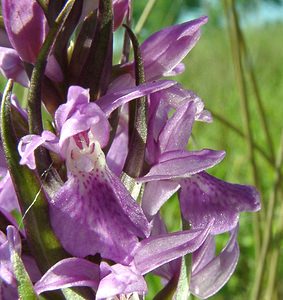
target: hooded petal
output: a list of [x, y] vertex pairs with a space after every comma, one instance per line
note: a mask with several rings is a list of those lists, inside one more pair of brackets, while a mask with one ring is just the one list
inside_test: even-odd
[[[71, 137], [79, 133], [91, 130], [96, 139], [100, 144], [101, 148], [102, 147], [106, 146], [108, 142], [110, 126], [108, 121], [103, 111], [94, 103], [89, 102], [89, 89], [84, 89], [78, 86], [71, 86], [68, 91], [67, 103], [60, 106], [57, 110], [55, 114], [55, 122], [58, 130], [60, 134], [60, 147], [63, 148], [65, 142]], [[62, 149], [62, 157], [65, 157], [64, 154], [65, 149]]]
[[181, 207], [183, 216], [192, 224], [193, 228], [197, 228], [201, 227], [213, 218], [215, 222], [212, 230], [212, 234], [216, 234], [228, 231], [235, 227], [238, 221], [239, 213], [245, 211], [258, 211], [260, 208], [260, 198], [258, 193], [254, 187], [224, 182], [204, 172], [202, 172], [180, 182], [181, 183], [180, 198]]
[[193, 272], [190, 283], [190, 290], [193, 294], [202, 299], [206, 299], [216, 293], [229, 279], [233, 273], [236, 267], [238, 261], [239, 255], [239, 249], [237, 241], [237, 229], [234, 229], [231, 234], [230, 239], [226, 246], [218, 256], [213, 259], [200, 270], [197, 272]]
[[15, 50], [16, 50], [23, 61], [30, 63], [34, 63], [36, 59], [46, 35], [47, 25], [47, 21], [41, 8], [36, 0], [2, 0], [2, 10], [6, 31], [8, 35], [10, 41]]
[[94, 288], [96, 290], [98, 286], [99, 282], [100, 276], [99, 266], [84, 259], [78, 258], [68, 258], [58, 262], [45, 273], [42, 277], [35, 285], [35, 291], [39, 294], [48, 291], [70, 287], [81, 286], [86, 286]]
[[204, 170], [212, 167], [220, 162], [224, 158], [225, 152], [223, 151], [208, 150], [194, 151], [189, 152], [187, 151], [182, 151], [174, 150], [160, 155], [159, 162], [151, 168], [149, 172], [143, 177], [138, 179], [139, 182], [145, 182], [172, 179], [177, 179], [186, 178], [191, 176]]
[[103, 262], [101, 265], [102, 273], [108, 273], [100, 282], [96, 296], [96, 299], [107, 299], [115, 296], [116, 295], [126, 294], [130, 294], [135, 292], [139, 294], [143, 294], [147, 292], [147, 286], [145, 281], [142, 275], [138, 272], [134, 266], [125, 266], [120, 264], [116, 264], [110, 267], [110, 266]]
[[0, 71], [2, 75], [9, 79], [12, 79], [17, 82], [26, 87], [28, 87], [29, 83], [29, 80], [27, 75], [24, 69], [23, 63], [17, 53], [18, 52], [13, 49], [9, 48], [0, 47]]

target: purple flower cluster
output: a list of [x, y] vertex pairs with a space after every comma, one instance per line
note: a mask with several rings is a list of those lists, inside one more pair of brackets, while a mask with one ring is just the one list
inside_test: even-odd
[[[11, 258], [14, 252], [21, 257], [31, 281], [36, 295], [49, 291], [73, 287], [88, 287], [92, 293], [92, 299], [118, 299], [138, 295], [143, 296], [147, 293], [146, 274], [151, 273], [161, 277], [165, 287], [171, 294], [177, 291], [184, 264], [183, 258], [187, 255], [191, 257], [190, 276], [186, 293], [191, 293], [200, 298], [207, 298], [215, 293], [228, 281], [236, 266], [239, 255], [237, 236], [239, 212], [260, 210], [259, 196], [254, 187], [228, 183], [209, 175], [206, 170], [218, 164], [225, 157], [225, 152], [206, 149], [191, 152], [187, 148], [194, 122], [211, 122], [212, 118], [199, 97], [176, 82], [161, 78], [179, 74], [185, 69], [182, 61], [200, 37], [200, 27], [207, 22], [207, 17], [201, 17], [195, 20], [166, 28], [152, 35], [138, 47], [142, 60], [143, 81], [137, 84], [137, 60], [124, 62], [118, 65], [112, 65], [112, 34], [130, 14], [131, 8], [130, 0], [113, 0], [111, 7], [113, 14], [111, 33], [101, 30], [106, 9], [100, 1], [76, 1], [60, 33], [70, 32], [64, 45], [64, 35], [54, 41], [47, 59], [45, 73], [41, 79], [41, 100], [53, 119], [52, 126], [36, 134], [30, 130], [19, 135], [18, 152], [21, 158], [19, 164], [28, 166], [41, 181], [38, 165], [37, 150], [46, 148], [52, 159], [52, 166], [61, 180], [61, 185], [50, 193], [45, 190], [51, 227], [64, 249], [68, 253], [67, 257], [42, 270], [39, 263], [40, 257], [33, 255], [33, 244], [29, 237], [30, 232], [14, 216], [30, 214], [22, 209], [20, 196], [13, 174], [9, 172], [2, 146], [0, 150], [0, 217], [8, 226], [6, 235], [0, 231], [0, 299], [18, 299], [16, 268]], [[2, 74], [29, 89], [33, 88], [30, 81], [32, 71], [54, 24], [54, 20], [63, 7], [50, 0], [46, 11], [34, 0], [2, 0], [2, 10], [5, 26], [0, 42], [0, 70]], [[190, 224], [187, 229], [176, 232], [168, 232], [160, 210], [164, 203], [178, 199], [182, 219], [175, 222]], [[229, 231], [230, 237], [225, 247], [219, 254], [215, 254], [215, 236]], [[23, 121], [27, 123], [31, 119], [12, 96], [12, 109], [20, 113]], [[146, 97], [144, 108], [146, 119], [138, 121], [138, 110], [142, 97]], [[139, 135], [140, 123], [144, 123], [146, 130], [146, 141]], [[103, 43], [102, 34], [110, 36], [107, 43]], [[133, 144], [133, 137], [137, 134], [140, 142]], [[128, 171], [130, 166], [131, 171], [142, 167], [135, 175]], [[107, 63], [100, 63], [101, 56]], [[21, 250], [22, 242], [27, 249]], [[178, 197], [170, 198], [177, 193]]]

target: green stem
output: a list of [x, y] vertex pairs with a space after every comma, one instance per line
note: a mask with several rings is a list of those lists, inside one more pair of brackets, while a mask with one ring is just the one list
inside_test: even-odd
[[[222, 123], [227, 127], [234, 131], [236, 133], [241, 137], [245, 139], [246, 139], [246, 137], [244, 133], [238, 128], [237, 127], [222, 116], [209, 108], [209, 111], [212, 113], [213, 117]], [[271, 167], [275, 168], [274, 163], [271, 157], [266, 153], [264, 149], [259, 146], [258, 144], [253, 141], [253, 146], [262, 156], [270, 165]]]
[[10, 112], [11, 109], [10, 104], [11, 93], [13, 84], [11, 80], [9, 80], [6, 86], [3, 96], [1, 112], [1, 132], [4, 150], [8, 166], [23, 215], [25, 216], [23, 220], [25, 227], [29, 245], [32, 245], [31, 249], [41, 271], [45, 272], [58, 261], [68, 256], [61, 247], [50, 226], [49, 219], [47, 201], [38, 178], [28, 167], [19, 165], [20, 157], [17, 150], [17, 140], [13, 130], [13, 127]]
[[[238, 23], [236, 10], [234, 0], [225, 0], [224, 2], [229, 28], [233, 58], [234, 59], [235, 73], [237, 80], [240, 96], [243, 122], [245, 133], [246, 138], [247, 136], [248, 152], [251, 163], [253, 179], [256, 186], [259, 187], [258, 172], [253, 145], [254, 143], [251, 125], [250, 118], [250, 114], [248, 102], [247, 88], [244, 76], [244, 72], [242, 62], [241, 50], [238, 43], [239, 39], [237, 28], [237, 23]], [[255, 238], [255, 253], [257, 258], [261, 243], [260, 222], [260, 214], [254, 214], [253, 221], [253, 226]]]
[[[67, 17], [71, 10], [75, 0], [69, 0], [55, 21], [54, 26], [50, 30], [42, 46], [33, 70], [30, 83], [30, 86], [27, 103], [29, 131], [32, 134], [41, 135], [43, 129], [41, 105], [41, 96], [42, 82], [44, 74], [48, 56], [49, 55], [53, 44]], [[40, 147], [35, 153], [37, 169], [39, 174], [45, 177], [44, 183], [47, 191], [51, 196], [60, 186], [60, 178], [52, 167], [52, 162], [48, 152], [44, 147]]]
[[[130, 103], [130, 113], [134, 116], [133, 120], [134, 126], [133, 130], [130, 130], [131, 137], [130, 138], [129, 148], [129, 152], [128, 156], [126, 160], [124, 171], [130, 176], [135, 178], [140, 176], [143, 170], [146, 143], [147, 135], [147, 101], [146, 97], [142, 97]], [[134, 51], [135, 64], [136, 84], [137, 86], [145, 82], [145, 79], [143, 63], [138, 42], [135, 36], [129, 27], [124, 25], [128, 33], [133, 45]]]
[[153, 8], [153, 7], [156, 2], [156, 0], [148, 0], [146, 5], [140, 17], [134, 30], [137, 35], [139, 34], [143, 27], [150, 13]]
[[267, 144], [268, 145], [273, 164], [275, 164], [276, 158], [270, 131], [267, 120], [265, 110], [263, 106], [263, 102], [261, 97], [256, 78], [255, 74], [254, 69], [250, 55], [248, 51], [244, 36], [238, 23], [237, 22], [237, 27], [239, 38], [242, 48], [245, 64], [247, 70], [248, 70], [250, 77], [253, 90], [254, 90], [255, 98], [258, 109], [261, 122], [263, 131], [265, 135]]
[[283, 161], [283, 135], [282, 133], [280, 147], [278, 157], [276, 164], [276, 173], [275, 180], [271, 196], [269, 202], [266, 219], [265, 224], [265, 229], [260, 256], [255, 278], [251, 299], [256, 300], [260, 299], [262, 286], [263, 286], [262, 282], [263, 276], [265, 269], [266, 260], [268, 252], [272, 238], [272, 226], [274, 218], [275, 205], [277, 201], [278, 194], [281, 183], [282, 178], [281, 178], [279, 170], [281, 169]]

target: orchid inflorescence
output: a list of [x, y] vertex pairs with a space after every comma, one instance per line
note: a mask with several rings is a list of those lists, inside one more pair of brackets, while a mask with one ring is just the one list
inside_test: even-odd
[[[190, 293], [200, 298], [207, 298], [214, 294], [228, 281], [236, 266], [239, 255], [237, 236], [239, 213], [245, 211], [256, 211], [260, 209], [259, 195], [254, 187], [228, 183], [209, 175], [206, 170], [218, 164], [225, 156], [225, 152], [206, 149], [192, 151], [187, 148], [194, 122], [211, 122], [212, 118], [199, 97], [176, 82], [162, 78], [182, 73], [185, 67], [182, 61], [199, 39], [201, 26], [207, 22], [207, 16], [163, 29], [153, 34], [140, 45], [130, 26], [131, 0], [71, 1], [1, 0], [4, 25], [1, 29], [0, 72], [9, 79], [2, 97], [1, 124], [0, 239], [0, 299], [143, 299], [147, 293], [146, 274], [150, 273], [162, 278], [164, 288], [156, 295], [156, 299], [187, 299]], [[159, 212], [167, 201], [179, 201], [181, 231], [167, 232], [166, 217]], [[125, 40], [120, 64], [113, 64], [113, 34], [125, 22]], [[23, 105], [12, 92], [14, 81], [27, 89], [27, 104]], [[227, 232], [231, 235], [226, 245], [216, 256], [215, 247], [215, 236]], [[133, 50], [133, 61], [129, 57], [130, 42]]]

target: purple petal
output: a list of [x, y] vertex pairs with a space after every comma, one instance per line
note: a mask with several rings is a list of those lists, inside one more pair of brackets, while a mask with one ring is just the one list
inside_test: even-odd
[[[72, 254], [81, 257], [98, 253], [103, 257], [111, 259], [115, 261], [122, 262], [128, 255], [135, 246], [138, 241], [138, 236], [143, 237], [149, 235], [149, 225], [140, 207], [134, 200], [119, 179], [109, 170], [105, 164], [105, 159], [102, 151], [98, 149], [98, 144], [95, 144], [96, 153], [90, 153], [89, 159], [97, 159], [87, 163], [93, 166], [88, 171], [84, 171], [85, 163], [80, 165], [78, 154], [73, 152], [70, 159], [66, 162], [70, 175], [69, 179], [58, 192], [50, 204], [52, 225], [64, 248]], [[82, 154], [83, 162], [88, 158], [84, 149]]]
[[189, 138], [191, 134], [192, 127], [195, 119], [195, 114], [196, 110], [193, 102], [187, 102], [179, 107], [171, 119], [169, 119], [159, 136], [159, 144], [161, 153], [168, 151], [177, 150], [181, 150], [185, 149]]
[[116, 264], [110, 267], [106, 263], [102, 263], [101, 267], [107, 271], [111, 272], [101, 280], [98, 289], [96, 296], [96, 299], [107, 299], [111, 297], [111, 299], [116, 295], [124, 294], [128, 294], [136, 292], [136, 293], [143, 294], [147, 292], [147, 286], [145, 281], [142, 275], [136, 270], [134, 266], [125, 266], [120, 264]]
[[160, 81], [142, 84], [136, 87], [120, 91], [114, 92], [110, 94], [107, 94], [96, 101], [96, 104], [100, 106], [100, 107], [105, 113], [108, 117], [116, 108], [134, 99], [136, 99], [149, 94], [154, 93], [161, 90], [166, 89], [176, 84], [176, 82], [167, 80], [169, 81]]
[[79, 86], [70, 86], [68, 92], [67, 99], [67, 103], [60, 105], [55, 114], [55, 122], [57, 130], [60, 132], [66, 120], [76, 111], [79, 106], [88, 104], [89, 102], [89, 90], [83, 88]]
[[192, 224], [193, 228], [203, 227], [210, 219], [214, 218], [215, 222], [212, 230], [212, 234], [216, 234], [228, 231], [235, 227], [238, 221], [239, 213], [245, 211], [258, 211], [260, 208], [260, 198], [258, 193], [254, 187], [224, 182], [204, 172], [186, 179], [181, 182], [180, 200], [183, 216]]
[[180, 63], [177, 65], [171, 70], [163, 74], [163, 76], [175, 76], [181, 74], [185, 71], [185, 64], [181, 63]]
[[48, 291], [70, 287], [81, 286], [87, 286], [92, 288], [97, 289], [99, 283], [100, 275], [99, 266], [84, 259], [78, 258], [69, 258], [61, 260], [57, 263], [46, 272], [43, 276], [35, 285], [35, 291], [39, 294]]
[[10, 251], [14, 251], [18, 253], [19, 255], [21, 252], [21, 241], [19, 233], [17, 229], [13, 226], [9, 225], [7, 228], [7, 238], [9, 245]]
[[173, 151], [167, 152], [161, 155], [159, 163], [153, 166], [147, 174], [143, 177], [138, 179], [139, 182], [146, 182], [159, 180], [187, 178], [206, 169], [210, 168], [219, 163], [223, 159], [225, 155], [225, 151], [218, 151], [210, 150], [204, 149], [206, 150], [187, 152], [189, 151]]
[[144, 212], [148, 219], [149, 220], [151, 220], [157, 213], [165, 202], [178, 190], [180, 186], [177, 182], [166, 180], [162, 181], [156, 181], [148, 182], [145, 186], [145, 188], [142, 200], [142, 208]]
[[119, 122], [117, 130], [115, 137], [107, 154], [107, 164], [111, 170], [115, 175], [120, 176], [124, 166], [128, 152], [129, 137], [128, 132], [128, 115], [123, 111], [125, 111], [125, 107], [124, 106], [120, 113], [119, 120]]
[[190, 230], [156, 236], [145, 239], [140, 242], [140, 244], [135, 251], [134, 258], [135, 265], [137, 269], [141, 274], [145, 274], [168, 262], [177, 258], [185, 255], [194, 251], [199, 248], [206, 238], [210, 231], [213, 221], [211, 221], [204, 229], [198, 230]]
[[224, 250], [204, 267], [196, 273], [193, 272], [190, 283], [190, 290], [193, 294], [202, 299], [206, 299], [216, 293], [229, 279], [233, 273], [236, 267], [237, 262], [239, 257], [239, 249], [237, 241], [237, 230], [234, 230], [231, 235], [230, 239]]
[[12, 265], [10, 257], [10, 253], [9, 242], [5, 235], [0, 230], [0, 281], [2, 281], [2, 280], [9, 285], [17, 286], [16, 285], [16, 280], [14, 274]]
[[34, 135], [29, 135], [22, 137], [18, 145], [18, 151], [21, 157], [20, 164], [23, 165], [27, 165], [30, 169], [34, 169], [36, 168], [34, 152], [39, 146], [43, 145], [48, 149], [57, 153], [59, 153], [58, 142], [58, 140], [56, 136], [51, 132], [47, 131], [43, 131], [42, 136]]
[[215, 256], [215, 252], [216, 248], [214, 236], [213, 235], [209, 235], [199, 249], [196, 250], [193, 254], [193, 259], [192, 272], [196, 273], [204, 267], [211, 261], [213, 260]]
[[30, 63], [34, 63], [40, 50], [42, 44], [45, 38], [47, 29], [47, 22], [43, 12], [36, 0], [2, 0], [2, 11], [6, 30], [10, 41], [12, 45], [16, 50], [21, 58], [23, 60]]
[[200, 36], [200, 27], [207, 22], [207, 17], [201, 17], [201, 18], [181, 24], [166, 28], [154, 34], [147, 39], [145, 41], [141, 46], [141, 51], [144, 62], [145, 72], [147, 81], [159, 78], [173, 69], [180, 63], [197, 42]]
[[89, 129], [93, 134], [94, 138], [98, 141], [101, 147], [105, 147], [108, 143], [110, 126], [108, 121], [105, 115], [99, 107], [94, 103], [89, 103], [86, 105], [82, 105], [78, 107], [76, 112], [67, 120], [65, 122], [62, 128], [60, 135], [60, 143], [61, 149], [64, 144], [70, 137], [74, 136], [79, 133], [88, 131]]
[[18, 201], [10, 174], [8, 170], [7, 169], [5, 176], [2, 177], [0, 181], [0, 210], [3, 215], [15, 226], [17, 226], [18, 225], [16, 220], [14, 216], [16, 212], [20, 213], [20, 208], [18, 202]]
[[54, 55], [50, 55], [47, 62], [45, 74], [52, 80], [56, 82], [60, 82], [63, 81], [64, 77], [62, 70]]
[[59, 106], [55, 114], [55, 120], [57, 128], [60, 133], [60, 146], [62, 150], [61, 153], [62, 157], [65, 157], [65, 153], [64, 144], [70, 137], [74, 136], [79, 133], [86, 132], [89, 130], [93, 133], [95, 140], [99, 142], [100, 146], [103, 147], [107, 145], [109, 136], [109, 132], [110, 128], [109, 123], [103, 111], [99, 107], [96, 103], [89, 103], [89, 90], [84, 89], [78, 86], [71, 86], [68, 92], [67, 103]]
[[24, 68], [23, 64], [17, 53], [14, 49], [8, 48], [0, 47], [0, 71], [2, 75], [9, 79], [12, 79], [17, 82], [26, 87], [28, 87], [29, 83], [29, 80]]
[[122, 23], [128, 11], [130, 4], [130, 0], [113, 0], [113, 6], [114, 24], [114, 30], [116, 30]]

